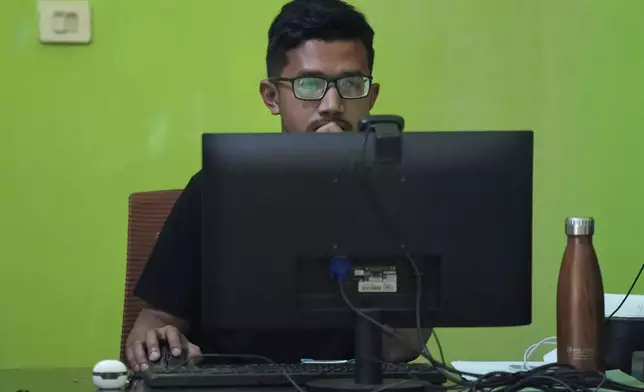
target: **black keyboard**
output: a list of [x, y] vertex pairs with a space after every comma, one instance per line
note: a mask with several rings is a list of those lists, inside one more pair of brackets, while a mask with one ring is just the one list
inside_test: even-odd
[[[354, 378], [354, 364], [264, 364], [199, 366], [189, 363], [183, 366], [165, 367], [153, 367], [139, 374], [148, 388], [181, 388], [200, 387], [204, 388], [223, 387], [280, 386], [290, 385], [290, 381], [283, 375], [287, 373], [296, 384], [302, 385], [310, 381], [322, 379]], [[409, 378], [440, 385], [446, 381], [443, 375], [427, 364], [383, 364], [383, 378]]]

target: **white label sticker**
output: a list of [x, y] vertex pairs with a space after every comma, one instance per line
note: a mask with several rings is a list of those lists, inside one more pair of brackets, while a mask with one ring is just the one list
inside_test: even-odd
[[354, 268], [354, 275], [357, 279], [358, 292], [365, 293], [379, 293], [377, 292], [388, 293], [397, 292], [397, 276], [395, 266], [363, 266]]
[[394, 276], [394, 281], [382, 281], [384, 280], [378, 281], [362, 281], [358, 282], [358, 292], [397, 292], [397, 285]]

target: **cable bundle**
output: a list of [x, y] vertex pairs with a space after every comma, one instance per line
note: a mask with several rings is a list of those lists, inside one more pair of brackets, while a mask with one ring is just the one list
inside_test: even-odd
[[[548, 392], [553, 391], [596, 392], [601, 388], [609, 389], [622, 392], [644, 392], [644, 388], [636, 388], [613, 381], [607, 379], [605, 374], [597, 372], [585, 372], [576, 370], [573, 366], [561, 364], [549, 364], [532, 369], [525, 369], [516, 373], [504, 372], [493, 372], [482, 375], [458, 371], [445, 363], [442, 348], [435, 333], [431, 334], [436, 338], [441, 355], [441, 362], [435, 361], [425, 344], [422, 334], [421, 314], [422, 280], [421, 274], [416, 262], [410, 254], [404, 254], [416, 274], [416, 299], [415, 303], [417, 336], [421, 346], [421, 355], [450, 381], [455, 385], [446, 388], [441, 386], [441, 390], [477, 391], [485, 389], [491, 389], [497, 391], [511, 392], [529, 388]], [[373, 188], [369, 186], [367, 178], [363, 176], [361, 183], [365, 198], [382, 225], [390, 234], [392, 242], [402, 249], [406, 249], [405, 245], [394, 224], [389, 219]], [[395, 338], [412, 349], [418, 349], [403, 338], [391, 327], [378, 322], [350, 303], [344, 289], [344, 282], [340, 279], [340, 292], [347, 305], [358, 315], [368, 320], [379, 327], [383, 332]], [[608, 319], [612, 317], [623, 304], [635, 285], [644, 267], [643, 265], [623, 301]], [[474, 381], [466, 380], [466, 376], [473, 377]], [[531, 347], [530, 356], [536, 348]], [[368, 137], [368, 132], [365, 138], [365, 144]]]

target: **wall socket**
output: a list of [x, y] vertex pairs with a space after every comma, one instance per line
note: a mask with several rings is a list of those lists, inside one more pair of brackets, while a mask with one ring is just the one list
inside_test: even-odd
[[63, 1], [55, 0], [39, 0], [39, 25], [40, 41], [43, 43], [51, 43], [86, 44], [90, 43], [92, 38], [91, 27], [91, 12], [89, 2], [82, 0]]

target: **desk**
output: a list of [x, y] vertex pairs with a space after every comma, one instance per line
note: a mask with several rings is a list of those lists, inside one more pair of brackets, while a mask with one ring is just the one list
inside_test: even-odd
[[[8, 370], [0, 370], [0, 392], [9, 392], [26, 391], [33, 392], [97, 392], [91, 378], [91, 369], [77, 368], [75, 369]], [[224, 388], [214, 389], [219, 392], [293, 392], [294, 388], [264, 388]], [[625, 384], [642, 388], [642, 384], [635, 379], [619, 371], [607, 371], [608, 378]], [[150, 392], [138, 381], [134, 381], [130, 392]], [[190, 392], [212, 392], [213, 389], [190, 389]], [[164, 389], [163, 392], [181, 392], [186, 390], [176, 389]]]
[[[0, 370], [0, 392], [15, 392], [19, 391], [38, 392], [96, 392], [96, 388], [91, 379], [92, 368], [77, 368], [73, 369], [40, 369], [18, 370]], [[221, 392], [294, 392], [295, 388], [264, 388], [218, 388], [214, 391]], [[133, 392], [150, 392], [143, 386], [141, 382], [137, 380], [128, 391]], [[191, 388], [189, 392], [212, 392], [214, 389], [195, 389]], [[185, 389], [163, 389], [163, 392], [185, 392]], [[157, 392], [160, 390], [153, 390]]]

